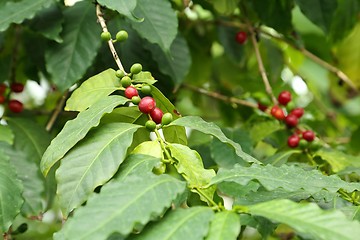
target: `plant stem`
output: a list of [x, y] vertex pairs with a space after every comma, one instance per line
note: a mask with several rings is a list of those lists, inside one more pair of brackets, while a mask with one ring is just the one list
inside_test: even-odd
[[46, 131], [50, 132], [52, 128], [64, 106], [69, 93], [68, 89], [63, 95], [59, 101], [55, 109], [48, 122], [46, 126]]
[[156, 128], [154, 131], [157, 137], [158, 142], [159, 142], [162, 149], [166, 157], [170, 162], [172, 165], [175, 161], [170, 154], [166, 148], [164, 141], [161, 136], [158, 130]]
[[208, 201], [209, 204], [213, 206], [211, 207], [215, 207], [216, 210], [219, 211], [221, 210], [219, 206], [212, 200], [214, 199], [209, 198], [201, 189], [197, 188], [193, 188], [193, 190], [197, 192]]

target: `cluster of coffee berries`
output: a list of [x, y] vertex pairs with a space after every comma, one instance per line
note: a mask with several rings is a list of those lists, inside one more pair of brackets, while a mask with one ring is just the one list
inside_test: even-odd
[[[8, 94], [6, 94], [8, 87], [5, 83], [1, 83], [0, 86], [0, 104], [2, 104], [6, 103], [7, 99], [6, 95], [8, 97], [11, 92], [17, 93], [21, 93], [24, 89], [24, 85], [21, 83], [15, 82], [11, 84], [10, 85], [10, 90]], [[10, 111], [15, 113], [19, 113], [23, 111], [23, 103], [15, 99], [11, 99], [9, 100], [8, 100], [7, 104]]]
[[128, 38], [128, 34], [125, 30], [121, 30], [117, 32], [116, 37], [113, 41], [112, 38], [112, 37], [110, 32], [106, 31], [102, 32], [101, 35], [101, 39], [104, 41], [108, 41], [112, 40], [112, 42], [122, 42], [127, 40]]
[[[151, 131], [155, 130], [158, 124], [165, 125], [169, 124], [173, 119], [172, 113], [164, 113], [160, 108], [156, 107], [156, 103], [155, 99], [151, 95], [151, 86], [147, 84], [141, 84], [141, 86], [136, 85], [136, 86], [132, 84], [131, 76], [138, 74], [142, 71], [142, 64], [136, 63], [131, 66], [130, 70], [130, 74], [126, 75], [123, 71], [119, 70], [116, 73], [116, 77], [120, 78], [120, 82], [123, 88], [125, 88], [124, 93], [125, 97], [131, 100], [133, 104], [138, 105], [139, 110], [143, 113], [148, 115], [150, 119], [145, 124], [146, 128]], [[142, 99], [139, 95], [138, 89], [144, 96]]]

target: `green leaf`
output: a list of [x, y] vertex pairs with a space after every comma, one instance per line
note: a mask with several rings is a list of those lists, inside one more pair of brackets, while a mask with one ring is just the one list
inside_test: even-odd
[[229, 14], [233, 13], [235, 9], [236, 9], [239, 2], [239, 0], [224, 0], [220, 1], [216, 0], [207, 0], [210, 2], [214, 5], [215, 10], [222, 14]]
[[114, 180], [105, 185], [101, 190], [100, 194], [94, 194], [87, 202], [86, 206], [78, 209], [73, 217], [68, 220], [63, 227], [60, 232], [56, 233], [54, 237], [55, 240], [61, 239], [62, 240], [68, 239], [101, 240], [106, 239], [111, 234], [116, 232], [124, 236], [128, 235], [133, 229], [136, 224], [146, 224], [151, 218], [161, 215], [166, 208], [170, 207], [173, 200], [180, 194], [185, 191], [185, 183], [178, 180], [168, 175], [164, 175], [156, 176], [152, 174], [146, 174], [141, 177], [132, 175], [121, 181]]
[[232, 240], [230, 239], [236, 240], [240, 232], [240, 220], [239, 216], [235, 213], [230, 211], [225, 211], [215, 214], [215, 218], [213, 219], [211, 223], [209, 232], [207, 237], [206, 240]]
[[88, 68], [92, 63], [97, 54], [97, 51], [101, 44], [101, 37], [100, 39], [101, 28], [97, 22], [94, 6], [90, 1], [82, 1], [77, 3], [73, 6], [65, 10], [64, 15], [65, 18], [64, 29], [62, 33], [63, 42], [60, 44], [55, 44], [48, 48], [45, 56], [46, 58], [46, 67], [48, 71], [52, 76], [52, 80], [56, 84], [60, 91], [66, 90], [76, 82], [82, 78]]
[[178, 209], [169, 213], [160, 221], [156, 223], [152, 224], [148, 227], [143, 230], [139, 235], [129, 239], [144, 240], [154, 240], [152, 239], [161, 240], [169, 239], [174, 240], [181, 240], [185, 239], [190, 240], [194, 240], [203, 239], [206, 235], [208, 231], [209, 227], [209, 223], [214, 215], [211, 209], [207, 207], [193, 207], [186, 209]]
[[116, 90], [120, 88], [120, 83], [119, 79], [115, 75], [115, 70], [111, 69], [108, 69], [96, 75], [91, 77], [82, 83], [81, 86], [74, 91], [69, 99], [67, 100], [65, 108], [66, 111], [83, 111], [101, 99], [107, 96]]
[[272, 120], [268, 120], [270, 121], [257, 122], [251, 127], [250, 134], [251, 138], [253, 141], [254, 142], [258, 142], [262, 140], [267, 136], [274, 132], [283, 128], [283, 127], [278, 121]]
[[89, 133], [89, 136], [82, 141], [68, 152], [62, 160], [60, 166], [56, 172], [56, 177], [58, 185], [57, 192], [61, 209], [65, 215], [83, 203], [96, 187], [101, 185], [108, 181], [116, 172], [118, 168], [125, 158], [127, 151], [133, 140], [133, 134], [141, 126], [127, 123], [111, 123], [100, 127]]
[[168, 52], [170, 49], [170, 47], [177, 34], [178, 23], [177, 18], [175, 12], [172, 8], [170, 2], [166, 0], [159, 0], [155, 1], [149, 0], [138, 0], [138, 3], [135, 9], [135, 15], [139, 17], [143, 17], [144, 21], [140, 22], [136, 22], [132, 21], [131, 25], [139, 34], [141, 36], [147, 40], [152, 43], [158, 44], [164, 52]]
[[[213, 124], [215, 123], [211, 123], [205, 122], [202, 118], [195, 116], [187, 116], [178, 119], [172, 122], [169, 126], [181, 126], [186, 127], [211, 135], [215, 137], [222, 142], [228, 144], [234, 148], [237, 155], [241, 157], [244, 161], [251, 162], [260, 163], [260, 162], [251, 156], [244, 152], [239, 144], [227, 138], [217, 125]], [[164, 128], [165, 129], [168, 127]]]
[[337, 7], [337, 1], [335, 0], [295, 0], [295, 1], [300, 8], [300, 9], [308, 19], [321, 28], [325, 33], [329, 32], [332, 20]]
[[155, 80], [151, 73], [147, 71], [143, 71], [137, 74], [134, 74], [132, 77], [132, 82], [137, 83], [146, 83], [150, 85], [152, 85], [158, 81], [156, 80]]
[[163, 158], [163, 152], [160, 145], [158, 141], [146, 141], [136, 146], [136, 148], [130, 153], [133, 154], [143, 154], [152, 156], [156, 158], [161, 159]]
[[25, 19], [29, 19], [34, 17], [37, 12], [46, 7], [47, 7], [55, 1], [51, 0], [34, 0], [30, 1], [26, 0], [21, 0], [23, 1], [13, 2], [9, 2], [3, 6], [0, 10], [0, 17], [1, 15], [0, 24], [0, 32], [6, 30], [12, 22], [13, 23], [19, 24], [22, 23]]
[[112, 10], [116, 11], [130, 19], [135, 21], [139, 21], [138, 20], [134, 15], [133, 12], [137, 4], [137, 0], [98, 0], [97, 2], [102, 5]]
[[281, 167], [276, 167], [269, 165], [265, 166], [254, 164], [249, 167], [244, 167], [237, 165], [232, 169], [220, 169], [215, 177], [211, 180], [211, 184], [215, 184], [223, 182], [234, 182], [244, 186], [253, 180], [256, 180], [269, 191], [279, 188], [282, 188], [291, 192], [297, 191], [303, 189], [311, 194], [319, 193], [323, 188], [330, 192], [335, 193], [341, 188], [349, 192], [360, 189], [360, 183], [349, 183], [342, 180], [337, 175], [327, 176], [316, 170], [307, 171], [297, 166], [282, 165]]
[[[197, 190], [200, 190], [206, 194], [208, 198], [212, 199], [215, 189], [214, 187], [206, 188], [205, 186], [209, 184], [211, 180], [216, 174], [213, 169], [205, 169], [200, 155], [196, 151], [192, 150], [188, 147], [180, 144], [168, 144], [167, 147], [170, 151], [172, 157], [177, 160], [175, 166], [177, 170], [187, 181], [190, 188], [196, 193], [198, 193]], [[208, 200], [201, 195], [200, 196], [202, 200], [206, 201]]]
[[274, 166], [280, 166], [285, 163], [286, 163], [289, 157], [294, 154], [298, 154], [301, 153], [301, 150], [285, 150], [287, 151], [282, 151], [278, 152], [273, 155], [272, 155], [266, 159], [264, 161], [265, 164], [271, 164]]
[[334, 240], [353, 240], [360, 236], [360, 223], [355, 221], [348, 220], [342, 212], [335, 210], [329, 210], [325, 211], [321, 209], [314, 203], [295, 203], [289, 200], [273, 200], [273, 201], [262, 203], [256, 205], [248, 206], [249, 212], [252, 214], [265, 217], [273, 221], [284, 223], [293, 228], [298, 232], [307, 238], [313, 239]]
[[121, 96], [109, 96], [94, 104], [87, 110], [79, 113], [76, 118], [67, 122], [61, 131], [51, 142], [50, 146], [46, 150], [42, 157], [40, 166], [42, 173], [46, 176], [52, 166], [59, 160], [78, 142], [85, 137], [89, 130], [93, 127], [98, 125], [102, 116], [106, 113], [110, 112], [117, 106], [125, 103], [129, 100]]
[[325, 148], [322, 148], [316, 152], [315, 155], [316, 156], [320, 157], [325, 161], [329, 163], [331, 167], [334, 172], [338, 172], [347, 168], [351, 166], [356, 167], [360, 167], [360, 157], [358, 157], [352, 156], [337, 150]]
[[14, 135], [11, 129], [9, 129], [11, 128], [5, 125], [1, 125], [0, 123], [0, 142], [2, 141], [12, 145], [14, 140]]
[[143, 114], [138, 108], [138, 106], [130, 106], [132, 107], [126, 106], [122, 106], [124, 107], [119, 107], [114, 109], [111, 113], [107, 114], [101, 119], [101, 123], [122, 122], [139, 124], [140, 125], [144, 125], [145, 123], [148, 119], [147, 115]]
[[11, 165], [8, 158], [3, 151], [0, 150], [0, 211], [0, 232], [6, 232], [12, 224], [15, 217], [20, 213], [20, 209], [23, 203], [22, 194], [23, 187], [21, 183], [18, 179], [15, 169]]

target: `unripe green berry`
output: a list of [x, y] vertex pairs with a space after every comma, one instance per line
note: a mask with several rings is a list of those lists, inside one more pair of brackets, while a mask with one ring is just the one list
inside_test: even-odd
[[306, 149], [308, 147], [308, 143], [305, 139], [301, 139], [299, 142], [299, 145], [301, 149]]
[[157, 175], [161, 175], [161, 174], [165, 173], [166, 169], [166, 164], [165, 164], [161, 162], [157, 164], [152, 170], [153, 173]]
[[165, 113], [162, 118], [161, 123], [162, 125], [166, 125], [170, 124], [173, 120], [173, 117], [171, 113]]
[[153, 120], [149, 120], [145, 123], [145, 127], [150, 131], [154, 131], [156, 128], [156, 124]]
[[136, 63], [132, 65], [130, 69], [130, 72], [133, 74], [137, 74], [141, 72], [142, 70], [142, 65], [138, 63]]
[[130, 77], [126, 76], [124, 76], [121, 80], [120, 82], [123, 87], [126, 88], [130, 86], [131, 85], [131, 81]]
[[142, 99], [138, 96], [134, 96], [134, 98], [133, 96], [131, 100], [133, 104], [138, 105], [141, 100]]
[[141, 92], [146, 95], [150, 95], [151, 93], [151, 86], [147, 85], [143, 85], [141, 89]]
[[116, 77], [120, 78], [120, 79], [124, 77], [125, 75], [124, 71], [123, 71], [119, 69], [120, 70], [117, 70], [115, 74], [116, 76]]
[[126, 41], [128, 37], [128, 33], [124, 30], [119, 31], [116, 35], [116, 40], [120, 42], [125, 41]]
[[109, 41], [111, 38], [111, 33], [109, 32], [102, 32], [101, 35], [101, 39], [104, 41]]

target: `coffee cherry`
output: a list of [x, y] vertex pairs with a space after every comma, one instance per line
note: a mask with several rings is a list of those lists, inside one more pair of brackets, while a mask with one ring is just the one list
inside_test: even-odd
[[120, 81], [121, 85], [125, 88], [129, 87], [131, 84], [131, 78], [127, 76], [124, 76]]
[[293, 114], [289, 114], [289, 115], [285, 117], [285, 121], [286, 125], [290, 127], [294, 127], [298, 124], [298, 120], [297, 116], [296, 116]]
[[147, 85], [143, 85], [141, 89], [141, 92], [146, 95], [150, 95], [151, 93], [151, 86]]
[[23, 105], [20, 101], [16, 100], [10, 100], [8, 104], [9, 108], [9, 110], [15, 113], [19, 113], [23, 111]]
[[161, 124], [163, 125], [167, 125], [171, 123], [173, 121], [173, 117], [171, 113], [165, 113], [162, 118], [161, 120]]
[[241, 31], [237, 33], [235, 37], [235, 40], [240, 44], [244, 44], [246, 42], [247, 38], [247, 33], [243, 31]]
[[6, 100], [5, 96], [1, 95], [0, 96], [0, 104], [4, 103]]
[[124, 30], [119, 30], [121, 31], [117, 32], [116, 36], [116, 40], [120, 42], [125, 41], [128, 39], [128, 33]]
[[290, 114], [294, 115], [298, 118], [301, 118], [302, 117], [304, 113], [304, 109], [299, 107], [300, 108], [296, 108], [291, 111]]
[[150, 115], [152, 119], [155, 123], [160, 124], [163, 116], [163, 113], [161, 109], [156, 107], [150, 112]]
[[137, 74], [141, 72], [142, 70], [142, 65], [138, 63], [136, 63], [132, 65], [130, 69], [130, 72], [133, 74]]
[[286, 106], [291, 100], [291, 93], [288, 91], [283, 91], [279, 94], [278, 99], [279, 103], [282, 105]]
[[138, 106], [139, 106], [139, 110], [144, 113], [147, 114], [151, 113], [152, 110], [156, 107], [156, 103], [154, 99], [151, 97], [147, 96], [143, 98], [142, 98]]
[[271, 115], [277, 119], [279, 120], [283, 120], [285, 119], [285, 115], [282, 109], [278, 106], [273, 106], [271, 110]]
[[101, 39], [104, 41], [109, 41], [111, 38], [111, 33], [109, 32], [102, 32], [101, 35]]
[[152, 131], [156, 129], [156, 124], [153, 120], [149, 120], [145, 123], [145, 127], [150, 131]]
[[322, 146], [320, 142], [317, 140], [313, 140], [315, 141], [310, 142], [310, 146], [309, 146], [311, 151], [315, 152], [315, 151], [319, 150]]
[[302, 139], [299, 141], [299, 145], [301, 149], [306, 149], [308, 146], [308, 142], [306, 140]]
[[297, 135], [292, 135], [288, 137], [287, 143], [289, 147], [294, 148], [298, 146], [299, 145], [300, 137]]
[[135, 96], [131, 98], [132, 103], [136, 105], [138, 105], [141, 100], [142, 99], [138, 96]]
[[138, 92], [137, 89], [132, 86], [130, 86], [126, 88], [125, 91], [125, 95], [128, 99], [132, 99], [132, 97], [137, 96], [138, 96]]
[[3, 83], [1, 83], [0, 86], [0, 95], [3, 95], [5, 92], [7, 88], [7, 86]]
[[303, 132], [302, 135], [303, 139], [304, 139], [309, 142], [311, 142], [315, 139], [315, 135], [313, 131], [309, 130], [307, 130]]
[[124, 71], [123, 71], [119, 69], [120, 70], [117, 70], [115, 74], [116, 76], [116, 77], [120, 78], [120, 79], [124, 77], [125, 75]]
[[157, 175], [161, 175], [161, 174], [165, 173], [166, 169], [166, 164], [165, 164], [161, 162], [159, 162], [152, 170], [153, 173]]
[[267, 107], [268, 106], [261, 104], [259, 101], [258, 103], [257, 106], [258, 104], [258, 109], [264, 112], [266, 111]]
[[24, 85], [21, 83], [12, 83], [10, 86], [10, 88], [13, 92], [18, 93], [22, 92], [24, 89]]

